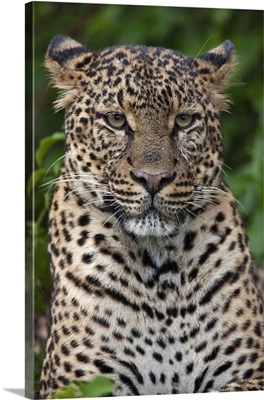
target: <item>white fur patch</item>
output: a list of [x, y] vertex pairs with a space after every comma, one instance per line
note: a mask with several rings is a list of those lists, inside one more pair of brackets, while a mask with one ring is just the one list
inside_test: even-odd
[[156, 211], [151, 211], [144, 216], [127, 219], [124, 223], [124, 227], [127, 232], [139, 237], [151, 236], [158, 237], [168, 236], [174, 232], [176, 228], [176, 224], [175, 222], [161, 217]]

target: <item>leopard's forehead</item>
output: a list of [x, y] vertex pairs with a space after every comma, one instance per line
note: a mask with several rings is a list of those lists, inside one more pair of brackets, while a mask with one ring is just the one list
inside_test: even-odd
[[160, 47], [156, 47], [135, 45], [136, 46], [128, 45], [123, 46], [117, 46], [109, 47], [102, 51], [94, 53], [101, 58], [103, 64], [106, 62], [113, 62], [117, 61], [121, 62], [125, 66], [151, 66], [154, 68], [163, 68], [169, 65], [173, 65], [175, 62], [181, 66], [189, 67], [191, 62], [193, 61], [192, 58], [188, 57], [177, 51], [164, 48]]
[[[167, 80], [167, 83], [191, 71], [194, 61], [192, 58], [185, 56], [179, 52], [158, 47], [136, 46], [114, 46], [98, 52], [93, 53], [92, 62], [88, 56], [87, 61], [89, 64], [87, 71], [87, 76], [94, 76], [96, 74], [105, 73], [109, 79], [114, 79], [126, 74], [131, 73], [136, 80], [144, 80], [144, 82], [152, 83]], [[85, 68], [85, 58], [81, 66], [79, 62], [76, 66], [78, 68]], [[116, 84], [121, 80], [116, 79]]]

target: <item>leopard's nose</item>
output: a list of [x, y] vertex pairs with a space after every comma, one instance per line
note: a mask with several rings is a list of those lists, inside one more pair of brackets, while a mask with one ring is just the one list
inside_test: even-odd
[[136, 170], [135, 172], [131, 171], [130, 174], [133, 179], [138, 183], [141, 185], [153, 196], [157, 193], [165, 186], [172, 182], [175, 177], [175, 173], [172, 174], [168, 172], [162, 172], [158, 174], [151, 174], [145, 171], [140, 170]]

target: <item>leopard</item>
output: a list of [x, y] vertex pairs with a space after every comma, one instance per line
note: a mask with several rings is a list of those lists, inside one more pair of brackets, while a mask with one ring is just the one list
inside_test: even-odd
[[116, 382], [111, 396], [149, 395], [263, 390], [263, 300], [256, 284], [248, 237], [234, 197], [223, 178], [223, 140], [220, 122], [221, 113], [227, 110], [230, 103], [226, 91], [232, 81], [237, 62], [233, 43], [228, 39], [210, 50], [191, 57], [167, 48], [142, 45], [117, 45], [94, 51], [64, 34], [52, 38], [44, 60], [52, 85], [61, 92], [55, 103], [56, 110], [65, 110], [65, 152], [59, 177], [55, 180], [49, 212], [48, 232], [52, 291], [50, 310], [50, 325], [38, 393], [39, 398], [49, 398], [72, 382], [89, 382], [99, 374]]

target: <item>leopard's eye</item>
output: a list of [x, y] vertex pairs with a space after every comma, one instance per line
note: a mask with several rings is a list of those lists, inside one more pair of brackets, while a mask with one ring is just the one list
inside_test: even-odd
[[193, 122], [194, 118], [194, 116], [193, 115], [183, 114], [179, 114], [181, 115], [177, 115], [175, 121], [179, 128], [184, 128], [188, 126]]
[[112, 113], [114, 114], [109, 114], [105, 115], [105, 118], [107, 122], [111, 127], [119, 129], [124, 128], [126, 125], [126, 118], [124, 115], [116, 113]]

